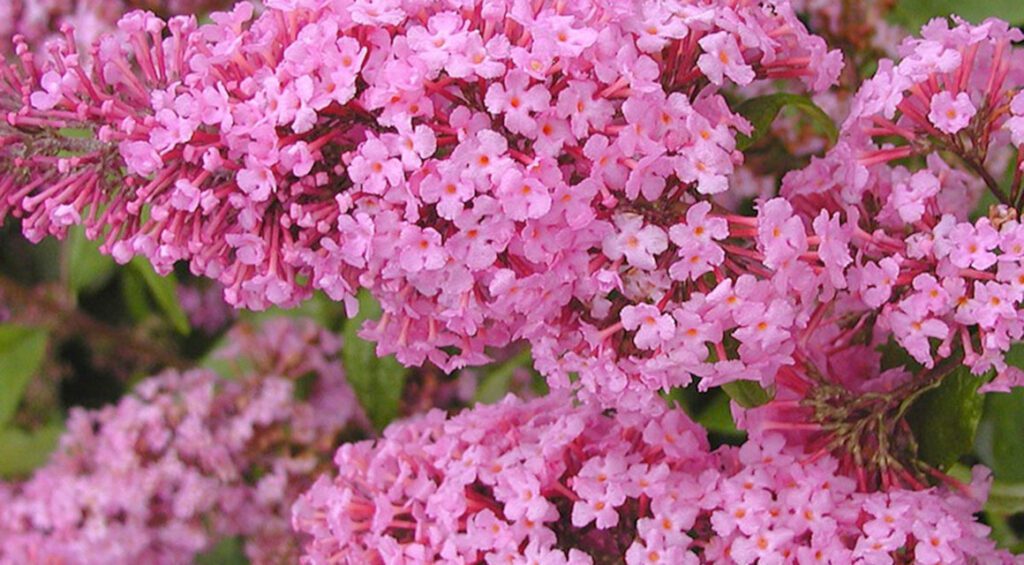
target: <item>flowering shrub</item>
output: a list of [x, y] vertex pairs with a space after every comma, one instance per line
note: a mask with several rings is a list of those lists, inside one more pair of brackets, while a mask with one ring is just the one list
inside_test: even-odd
[[594, 407], [572, 407], [566, 398], [554, 395], [525, 404], [510, 397], [498, 405], [474, 409], [447, 420], [440, 411], [390, 427], [380, 441], [344, 445], [336, 454], [337, 478], [322, 478], [295, 504], [293, 523], [298, 531], [310, 534], [307, 562], [394, 563], [595, 563], [613, 555], [609, 562], [643, 563], [754, 562], [890, 562], [910, 558], [915, 562], [1012, 562], [1010, 555], [995, 551], [984, 527], [972, 519], [987, 491], [987, 473], [977, 468], [972, 485], [920, 491], [896, 489], [858, 494], [854, 481], [837, 473], [837, 461], [827, 456], [808, 462], [787, 449], [781, 436], [773, 435], [710, 453], [704, 431], [677, 410], [654, 416], [607, 416]]
[[[1004, 562], [1014, 558], [987, 536], [1012, 546], [1014, 502], [997, 513], [984, 505], [992, 476], [980, 466], [965, 486], [960, 456], [995, 467], [994, 492], [1015, 492], [1024, 431], [1012, 409], [992, 407], [1019, 393], [1024, 291], [1024, 32], [999, 19], [934, 18], [913, 36], [891, 23], [888, 2], [520, 0], [268, 0], [195, 17], [212, 2], [169, 2], [115, 16], [138, 3], [10, 3], [8, 62], [0, 70], [0, 215], [32, 242], [64, 238], [72, 299], [0, 279], [13, 318], [50, 327], [13, 332], [26, 358], [42, 358], [49, 335], [117, 351], [118, 342], [143, 345], [137, 364], [178, 369], [143, 383], [112, 407], [74, 414], [55, 458], [29, 479], [3, 487], [0, 529], [12, 538], [0, 561], [173, 561], [209, 550], [220, 537], [241, 536], [255, 561], [375, 563]], [[37, 405], [61, 413], [59, 367], [0, 414], [0, 432], [9, 412], [31, 425]], [[212, 338], [235, 323], [223, 353], [243, 376], [229, 382], [190, 367], [207, 358]], [[285, 309], [300, 309], [320, 325], [268, 324], [262, 335], [238, 335], [256, 310], [273, 319]], [[90, 284], [98, 297], [122, 293], [111, 329], [75, 302]], [[354, 417], [375, 440], [346, 444], [340, 433]], [[511, 389], [522, 397], [449, 415], [472, 400], [495, 401]], [[349, 391], [342, 379], [333, 330], [341, 330]], [[139, 489], [108, 499], [99, 494], [124, 481]], [[50, 319], [76, 321], [79, 336]], [[976, 434], [985, 402], [987, 434]]]
[[[118, 404], [96, 411], [73, 411], [60, 447], [49, 464], [24, 483], [0, 485], [0, 563], [180, 563], [208, 547], [222, 535], [247, 535], [247, 555], [257, 563], [278, 563], [295, 559], [299, 548], [286, 520], [290, 504], [320, 471], [341, 430], [358, 420], [358, 409], [339, 362], [337, 339], [309, 324], [292, 324], [279, 319], [254, 335], [238, 330], [222, 353], [236, 360], [249, 356], [250, 370], [233, 380], [220, 379], [211, 370], [173, 371], [148, 378]], [[307, 373], [317, 376], [305, 392], [296, 388]]]

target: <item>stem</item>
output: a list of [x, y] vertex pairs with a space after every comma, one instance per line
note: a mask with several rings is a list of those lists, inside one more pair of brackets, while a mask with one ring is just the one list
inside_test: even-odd
[[1014, 202], [1005, 194], [1000, 189], [998, 183], [984, 166], [972, 159], [963, 158], [964, 162], [977, 174], [981, 177], [994, 196], [1003, 204], [1015, 208]]

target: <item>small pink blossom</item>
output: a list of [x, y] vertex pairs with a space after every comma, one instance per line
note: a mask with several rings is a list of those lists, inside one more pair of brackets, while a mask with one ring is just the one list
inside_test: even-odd
[[740, 85], [746, 85], [753, 81], [755, 74], [752, 68], [746, 64], [733, 35], [725, 32], [721, 31], [702, 37], [698, 43], [705, 52], [697, 59], [697, 64], [701, 71], [716, 85], [722, 85], [726, 76]]
[[519, 221], [543, 217], [550, 210], [552, 201], [547, 189], [538, 179], [525, 176], [517, 169], [511, 168], [502, 176], [497, 193], [503, 209], [511, 219]]
[[504, 83], [493, 83], [489, 88], [485, 97], [485, 103], [488, 110], [491, 114], [504, 116], [504, 123], [511, 131], [525, 135], [533, 134], [537, 125], [533, 115], [546, 109], [550, 102], [550, 94], [541, 83], [530, 87], [530, 76], [520, 71], [512, 71], [507, 76]]
[[640, 269], [652, 270], [656, 267], [655, 256], [666, 250], [668, 246], [668, 238], [664, 231], [657, 226], [651, 225], [645, 226], [643, 217], [630, 214], [623, 214], [616, 218], [617, 232], [608, 235], [603, 241], [602, 248], [606, 256], [613, 260], [617, 260], [624, 257], [629, 264]]
[[397, 185], [403, 177], [402, 165], [399, 160], [391, 158], [391, 153], [385, 144], [379, 139], [371, 138], [362, 144], [358, 154], [354, 156], [348, 170], [353, 182], [358, 183], [364, 191], [375, 194], [382, 194], [387, 187]]
[[957, 133], [968, 125], [977, 112], [967, 93], [961, 92], [954, 97], [952, 93], [945, 90], [934, 95], [931, 100], [928, 118], [939, 130], [952, 135]]
[[656, 307], [646, 304], [634, 305], [624, 307], [620, 315], [623, 326], [627, 331], [636, 331], [634, 342], [636, 346], [645, 349], [654, 349], [673, 336], [676, 326], [675, 321], [670, 315], [661, 313]]

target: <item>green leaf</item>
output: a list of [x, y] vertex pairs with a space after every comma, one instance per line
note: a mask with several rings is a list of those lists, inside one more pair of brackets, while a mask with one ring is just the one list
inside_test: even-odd
[[1010, 550], [1012, 552], [1020, 553], [1022, 546], [1019, 536], [1014, 531], [1007, 517], [990, 512], [986, 512], [984, 517], [986, 523], [993, 529], [988, 536], [996, 542], [998, 547]]
[[481, 379], [475, 395], [475, 402], [489, 404], [499, 401], [508, 393], [512, 377], [516, 370], [522, 367], [529, 367], [533, 365], [530, 348], [525, 348], [521, 352], [505, 361], [488, 369]]
[[45, 329], [3, 324], [0, 328], [0, 428], [6, 425], [13, 416], [20, 402], [26, 386], [33, 375], [37, 373], [42, 364], [46, 350], [48, 334]]
[[756, 381], [740, 380], [736, 380], [725, 384], [721, 387], [728, 395], [733, 400], [745, 408], [752, 408], [763, 405], [772, 399], [773, 394], [762, 387]]
[[308, 318], [317, 322], [320, 326], [333, 331], [340, 330], [344, 321], [344, 306], [342, 302], [332, 300], [324, 293], [319, 291], [296, 307], [288, 308], [272, 307], [262, 311], [244, 310], [240, 312], [241, 319], [258, 322], [281, 317], [302, 318]]
[[371, 421], [377, 429], [382, 429], [398, 415], [405, 381], [408, 370], [397, 361], [394, 356], [378, 357], [373, 343], [364, 340], [357, 335], [365, 320], [380, 318], [381, 308], [369, 293], [362, 291], [359, 295], [359, 316], [346, 322], [343, 331], [343, 341], [342, 357], [347, 379]]
[[1020, 513], [1024, 513], [1024, 484], [1009, 484], [998, 481], [994, 481], [990, 489], [989, 496], [985, 507], [986, 511], [999, 515], [1007, 516]]
[[149, 264], [142, 258], [135, 258], [130, 264], [132, 269], [140, 275], [156, 304], [164, 314], [167, 319], [177, 331], [183, 335], [188, 335], [190, 331], [190, 326], [186, 315], [180, 305], [177, 294], [177, 281], [173, 273], [163, 276], [158, 275]]
[[910, 407], [907, 417], [918, 445], [918, 456], [926, 462], [942, 469], [948, 468], [964, 454], [970, 451], [974, 443], [975, 433], [983, 410], [984, 398], [977, 391], [983, 380], [972, 375], [967, 367], [959, 366], [944, 377], [940, 385], [922, 394]]
[[742, 151], [746, 149], [765, 136], [779, 113], [784, 107], [789, 106], [799, 110], [811, 119], [812, 123], [828, 137], [830, 143], [834, 144], [838, 138], [838, 130], [830, 117], [807, 96], [787, 93], [775, 93], [745, 100], [738, 106], [737, 111], [751, 122], [754, 129], [750, 136], [740, 134], [737, 139], [737, 148]]
[[244, 552], [244, 543], [240, 537], [235, 536], [220, 540], [216, 545], [204, 552], [196, 556], [194, 560], [195, 565], [248, 565], [249, 561]]
[[146, 284], [142, 276], [134, 269], [130, 268], [124, 270], [119, 278], [123, 303], [128, 313], [134, 321], [139, 322], [148, 318], [151, 314], [151, 305], [147, 295]]
[[68, 273], [68, 283], [71, 291], [76, 295], [97, 290], [110, 280], [116, 268], [116, 264], [113, 259], [99, 252], [99, 245], [95, 242], [88, 240], [84, 233], [84, 229], [79, 226], [69, 232], [65, 245]]
[[31, 432], [27, 432], [14, 428], [0, 429], [0, 477], [7, 479], [25, 476], [47, 462], [52, 451], [57, 447], [60, 437], [64, 430], [63, 425], [59, 424], [51, 424]]
[[716, 433], [728, 437], [742, 437], [745, 433], [736, 427], [730, 408], [729, 396], [725, 394], [717, 393], [712, 392], [710, 400], [697, 416], [696, 421], [710, 432]]
[[1024, 23], [1024, 3], [1019, 0], [990, 0], [967, 2], [960, 0], [902, 0], [896, 3], [891, 17], [894, 21], [907, 27], [909, 32], [916, 33], [920, 27], [934, 17], [944, 17], [954, 14], [958, 15], [971, 22], [978, 23], [988, 17], [997, 17], [1014, 24]]
[[975, 445], [977, 454], [983, 463], [991, 469], [997, 479], [1010, 482], [1024, 483], [1024, 388], [1017, 388], [1009, 393], [991, 393], [986, 395], [984, 413], [978, 429]]

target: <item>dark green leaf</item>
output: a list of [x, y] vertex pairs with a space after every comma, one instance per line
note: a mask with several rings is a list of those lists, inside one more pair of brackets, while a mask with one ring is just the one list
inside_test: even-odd
[[704, 427], [710, 432], [716, 433], [728, 437], [739, 437], [744, 435], [743, 431], [739, 430], [736, 426], [730, 409], [729, 396], [725, 394], [710, 392], [710, 400], [704, 408], [698, 414], [696, 421]]
[[880, 369], [883, 371], [899, 367], [905, 368], [911, 372], [915, 372], [922, 367], [894, 338], [890, 338], [886, 343], [877, 347], [876, 350], [881, 354], [880, 365]]
[[186, 315], [180, 305], [177, 294], [177, 282], [173, 272], [166, 276], [159, 276], [143, 258], [136, 258], [130, 264], [133, 270], [140, 275], [154, 301], [175, 329], [182, 334], [187, 336], [190, 332], [190, 326]]
[[999, 547], [1010, 550], [1011, 552], [1020, 553], [1024, 546], [1021, 542], [1019, 536], [1015, 533], [1006, 516], [1002, 516], [991, 512], [985, 512], [985, 522], [993, 529], [988, 536], [995, 541]]
[[130, 268], [124, 270], [119, 280], [121, 285], [122, 297], [126, 310], [134, 321], [138, 322], [147, 319], [152, 313], [152, 309], [146, 288], [146, 284], [142, 276], [134, 269]]
[[364, 340], [357, 335], [365, 320], [380, 318], [381, 311], [380, 305], [364, 290], [359, 296], [360, 311], [357, 317], [347, 321], [343, 331], [344, 340], [342, 354], [347, 378], [372, 423], [380, 430], [398, 416], [407, 370], [392, 356], [378, 357], [373, 343]]
[[37, 373], [43, 362], [46, 349], [48, 335], [45, 329], [3, 324], [0, 328], [0, 428], [6, 425], [14, 414], [20, 402], [26, 386], [33, 375]]
[[967, 2], [960, 0], [901, 0], [895, 4], [892, 19], [908, 28], [908, 31], [916, 34], [920, 27], [934, 17], [944, 17], [955, 14], [977, 24], [988, 17], [997, 17], [1015, 24], [1024, 23], [1024, 3], [1019, 0], [990, 0]]
[[532, 358], [529, 348], [525, 348], [522, 352], [496, 366], [490, 368], [486, 371], [481, 379], [476, 392], [475, 401], [488, 404], [499, 401], [508, 393], [511, 379], [516, 370], [522, 367], [528, 367], [532, 365]]
[[838, 137], [838, 130], [830, 117], [807, 96], [785, 93], [777, 93], [748, 99], [741, 103], [736, 110], [751, 122], [754, 129], [750, 136], [740, 134], [737, 139], [737, 148], [742, 151], [748, 148], [767, 134], [776, 117], [783, 108], [789, 106], [799, 110], [811, 119], [812, 123], [827, 136], [830, 142], [834, 144]]
[[922, 394], [910, 407], [907, 416], [919, 448], [918, 456], [931, 465], [944, 469], [956, 462], [962, 455], [970, 451], [974, 443], [975, 433], [982, 413], [984, 398], [977, 391], [982, 382], [981, 378], [971, 375], [968, 368], [959, 366], [944, 377], [939, 386]]
[[63, 426], [58, 424], [52, 424], [31, 432], [27, 432], [14, 428], [0, 429], [0, 477], [7, 479], [25, 476], [44, 464], [49, 458], [51, 452], [57, 447], [60, 437], [63, 432]]
[[116, 268], [116, 263], [109, 257], [100, 253], [98, 244], [87, 239], [81, 226], [70, 231], [65, 244], [65, 251], [67, 259], [68, 277], [68, 283], [71, 291], [76, 295], [97, 290], [110, 279]]
[[745, 408], [752, 408], [763, 405], [771, 400], [773, 396], [770, 392], [761, 387], [757, 382], [744, 380], [738, 380], [724, 384], [721, 388], [728, 394], [731, 399], [735, 401], [741, 406]]
[[684, 410], [692, 417], [697, 405], [703, 397], [697, 392], [696, 387], [688, 386], [686, 387], [673, 387], [666, 391], [661, 392], [661, 396], [668, 404], [672, 408], [678, 407]]
[[1024, 484], [1009, 484], [998, 481], [994, 481], [990, 490], [989, 497], [986, 503], [985, 509], [990, 512], [999, 515], [1007, 516], [1020, 513], [1024, 513]]
[[991, 393], [986, 395], [984, 413], [979, 425], [975, 443], [977, 454], [984, 464], [992, 469], [995, 477], [1003, 481], [1024, 483], [1024, 388], [1016, 388], [1010, 393]]
[[241, 538], [237, 537], [229, 537], [221, 540], [214, 546], [205, 552], [196, 556], [194, 560], [195, 565], [248, 565], [249, 561], [244, 552], [244, 544]]

